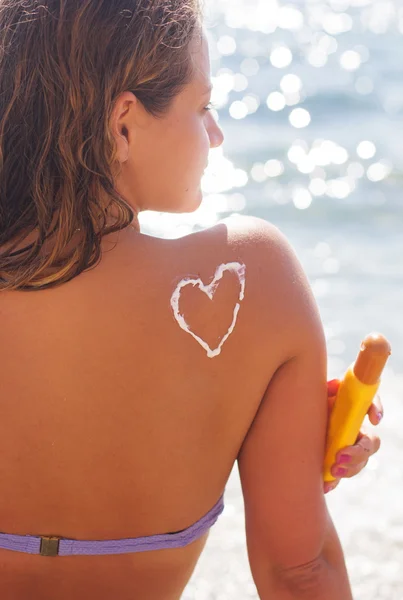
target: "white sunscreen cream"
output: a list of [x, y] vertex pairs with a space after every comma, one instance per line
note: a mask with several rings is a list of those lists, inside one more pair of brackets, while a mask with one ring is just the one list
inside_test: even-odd
[[[213, 358], [220, 355], [223, 346], [234, 330], [236, 324], [241, 303], [244, 298], [245, 293], [246, 273], [246, 265], [236, 262], [235, 262], [220, 265], [217, 269], [213, 280], [208, 286], [204, 285], [200, 278], [195, 279], [191, 278], [185, 278], [179, 282], [171, 298], [171, 304], [174, 316], [179, 325], [184, 331], [192, 336], [206, 351], [209, 358]], [[196, 286], [212, 300], [220, 282], [225, 272], [234, 272], [238, 278], [240, 285], [240, 290], [239, 297], [234, 309], [232, 323], [217, 348], [213, 349], [202, 339], [191, 330], [179, 308], [180, 297], [183, 289], [189, 285]]]

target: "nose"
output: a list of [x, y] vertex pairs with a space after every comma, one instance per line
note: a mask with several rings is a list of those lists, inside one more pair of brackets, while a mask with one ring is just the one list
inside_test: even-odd
[[211, 114], [211, 126], [209, 129], [210, 144], [210, 148], [218, 148], [223, 144], [224, 140], [224, 135], [222, 129]]

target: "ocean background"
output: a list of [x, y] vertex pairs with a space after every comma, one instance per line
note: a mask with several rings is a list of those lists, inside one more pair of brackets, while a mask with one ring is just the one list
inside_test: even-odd
[[[293, 244], [311, 282], [325, 327], [329, 358], [329, 378], [340, 377], [356, 356], [362, 338], [371, 331], [379, 331], [388, 337], [394, 350], [380, 389], [386, 415], [379, 429], [383, 447], [360, 476], [344, 482], [326, 498], [344, 548], [355, 600], [402, 600], [403, 596], [403, 383], [403, 55], [403, 0], [205, 0], [206, 26], [209, 34], [214, 88], [212, 101], [226, 138], [223, 148], [214, 150], [203, 181], [204, 201], [199, 210], [191, 215], [141, 214], [143, 231], [161, 237], [177, 237], [214, 224], [228, 215], [247, 214], [261, 217], [277, 225]], [[238, 477], [235, 469], [226, 489], [226, 510], [211, 533], [204, 553], [184, 595], [184, 600], [238, 600], [258, 597], [247, 562], [242, 501]]]

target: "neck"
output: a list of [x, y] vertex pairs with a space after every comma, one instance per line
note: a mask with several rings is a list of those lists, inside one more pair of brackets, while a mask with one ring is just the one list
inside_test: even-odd
[[134, 230], [138, 233], [140, 233], [140, 229], [141, 230], [137, 212], [135, 212], [135, 215], [129, 227]]

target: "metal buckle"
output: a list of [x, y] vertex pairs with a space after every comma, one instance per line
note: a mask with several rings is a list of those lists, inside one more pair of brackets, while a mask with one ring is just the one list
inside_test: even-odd
[[60, 538], [54, 537], [49, 537], [43, 536], [42, 538], [41, 536], [40, 553], [41, 556], [45, 556], [54, 557], [58, 555], [59, 551], [59, 546]]

